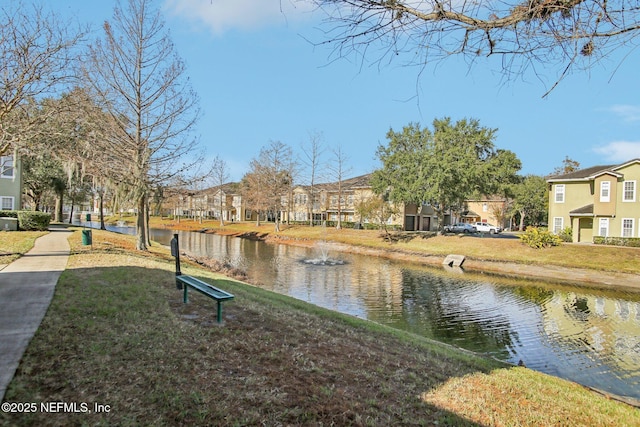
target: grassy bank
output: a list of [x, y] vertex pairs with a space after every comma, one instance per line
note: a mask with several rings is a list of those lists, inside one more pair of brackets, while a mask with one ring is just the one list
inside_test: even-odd
[[179, 222], [171, 220], [162, 220], [156, 217], [152, 219], [152, 226], [160, 228], [176, 228], [186, 230], [198, 230], [207, 229], [214, 233], [241, 235], [263, 238], [294, 239], [301, 243], [324, 239], [357, 247], [377, 249], [388, 251], [411, 254], [445, 256], [452, 253], [465, 255], [468, 259], [484, 261], [501, 261], [514, 263], [589, 269], [598, 271], [640, 274], [640, 249], [599, 245], [567, 244], [546, 249], [534, 249], [522, 244], [515, 235], [494, 237], [489, 235], [483, 237], [459, 235], [435, 236], [422, 233], [391, 233], [389, 237], [380, 231], [345, 229], [283, 225], [280, 232], [275, 233], [273, 223], [263, 224], [259, 227], [252, 223], [226, 223], [224, 227], [220, 227], [219, 221], [203, 221], [183, 220]]
[[85, 404], [92, 412], [95, 404], [103, 405], [100, 413], [62, 413], [0, 414], [1, 425], [445, 425], [628, 426], [640, 424], [639, 410], [607, 399], [580, 386], [523, 368], [510, 367], [409, 334], [340, 314], [240, 283], [186, 264], [182, 271], [213, 282], [237, 297], [224, 305], [224, 324], [215, 323], [215, 303], [194, 292], [186, 306], [174, 284], [172, 259], [164, 249], [155, 247], [151, 253], [133, 252], [133, 238], [94, 230], [92, 248], [81, 246], [79, 231], [71, 239], [73, 255], [57, 286], [55, 297], [4, 398], [9, 402], [60, 402]]

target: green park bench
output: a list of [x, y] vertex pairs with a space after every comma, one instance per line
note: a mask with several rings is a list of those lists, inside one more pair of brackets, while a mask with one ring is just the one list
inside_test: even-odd
[[188, 288], [190, 287], [217, 301], [217, 322], [221, 324], [222, 318], [222, 302], [233, 298], [235, 296], [223, 290], [217, 288], [205, 282], [191, 276], [183, 275], [178, 275], [175, 280], [183, 285], [183, 302], [188, 303]]
[[175, 280], [176, 278], [176, 287], [179, 289], [183, 289], [183, 301], [186, 305], [188, 301], [188, 288], [190, 287], [217, 301], [217, 322], [222, 323], [222, 302], [233, 298], [235, 296], [210, 284], [191, 276], [181, 274], [180, 261], [180, 254], [178, 238], [178, 234], [174, 234], [170, 247], [171, 247], [171, 254], [175, 257], [176, 265]]

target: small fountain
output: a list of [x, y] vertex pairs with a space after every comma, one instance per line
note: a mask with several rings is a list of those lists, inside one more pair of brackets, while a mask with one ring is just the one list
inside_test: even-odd
[[303, 263], [308, 264], [324, 266], [329, 266], [342, 265], [346, 263], [342, 260], [329, 258], [329, 244], [326, 240], [322, 240], [315, 243], [315, 248], [317, 248], [321, 255], [317, 258], [307, 259], [302, 260]]

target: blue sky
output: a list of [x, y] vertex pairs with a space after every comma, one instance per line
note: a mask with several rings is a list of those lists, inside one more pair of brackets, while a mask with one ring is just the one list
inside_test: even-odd
[[[320, 134], [329, 149], [339, 147], [346, 153], [350, 176], [368, 173], [380, 166], [375, 155], [378, 144], [386, 144], [386, 133], [391, 128], [398, 131], [413, 121], [430, 127], [434, 118], [475, 118], [485, 127], [498, 129], [495, 147], [514, 151], [522, 162], [522, 174], [548, 174], [568, 156], [585, 167], [626, 161], [640, 156], [640, 85], [637, 78], [640, 56], [638, 51], [623, 51], [587, 72], [569, 75], [546, 99], [541, 97], [555, 80], [555, 70], [546, 70], [540, 65], [542, 80], [531, 72], [505, 84], [495, 63], [480, 64], [471, 69], [459, 57], [423, 70], [403, 66], [403, 57], [380, 66], [374, 53], [365, 63], [349, 58], [333, 60], [330, 47], [313, 45], [308, 40], [323, 41], [321, 14], [291, 0], [158, 0], [179, 56], [186, 62], [193, 87], [200, 97], [203, 116], [196, 129], [209, 158], [219, 155], [229, 165], [232, 180], [239, 180], [249, 168], [249, 162], [272, 140], [290, 145], [297, 153], [312, 134]], [[100, 35], [101, 23], [112, 18], [114, 1], [58, 0], [51, 2], [60, 14], [91, 24], [96, 36]], [[326, 159], [333, 157], [327, 150]]]

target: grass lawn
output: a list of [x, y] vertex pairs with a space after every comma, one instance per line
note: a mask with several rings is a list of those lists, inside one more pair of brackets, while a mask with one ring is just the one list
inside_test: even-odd
[[8, 264], [30, 250], [33, 246], [36, 239], [47, 232], [35, 231], [23, 231], [19, 232], [11, 231], [0, 231], [0, 265]]
[[[224, 324], [215, 323], [215, 302], [193, 291], [186, 306], [175, 286], [172, 259], [165, 249], [156, 246], [150, 253], [134, 252], [132, 237], [93, 230], [93, 248], [83, 247], [79, 230], [71, 237], [72, 255], [67, 269], [61, 276], [54, 299], [5, 396], [7, 402], [59, 402], [85, 404], [91, 412], [14, 414], [0, 413], [1, 426], [39, 425], [217, 425], [360, 425], [577, 426], [640, 426], [640, 411], [569, 382], [519, 367], [512, 367], [407, 333], [323, 309], [220, 276], [193, 265], [183, 265], [183, 272], [213, 282], [237, 297], [224, 305]], [[103, 412], [93, 412], [95, 403], [102, 405]]]

